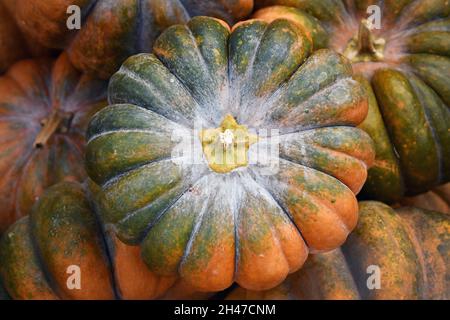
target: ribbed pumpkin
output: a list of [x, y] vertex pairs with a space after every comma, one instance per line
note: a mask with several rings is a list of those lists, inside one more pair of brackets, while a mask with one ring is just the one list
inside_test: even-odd
[[0, 204], [2, 210], [0, 214], [0, 234], [13, 222], [28, 213], [33, 203], [46, 187], [63, 180], [85, 180], [84, 161], [84, 138], [87, 125], [93, 114], [106, 104], [106, 83], [81, 74], [72, 66], [65, 53], [56, 60], [46, 59], [23, 60], [15, 64], [0, 79]]
[[[410, 207], [404, 207], [395, 210], [379, 202], [361, 202], [358, 226], [341, 249], [322, 254], [311, 255], [301, 270], [293, 274], [281, 285], [271, 290], [258, 292], [237, 288], [229, 295], [228, 299], [380, 299], [450, 299], [450, 218], [447, 214]], [[372, 283], [369, 277], [374, 274], [371, 266], [379, 267], [380, 287], [369, 289], [367, 283]]]
[[450, 214], [450, 183], [437, 187], [423, 194], [418, 195], [413, 197], [407, 197], [400, 199], [399, 203], [404, 206], [412, 206], [429, 210], [437, 211], [445, 213]]
[[[100, 0], [57, 0], [53, 1], [31, 0], [1, 0], [6, 5], [25, 36], [47, 47], [62, 49], [66, 48], [70, 59], [75, 66], [82, 71], [92, 73], [99, 77], [107, 79], [117, 70], [125, 59], [131, 55], [141, 52], [149, 52], [156, 37], [167, 27], [174, 24], [187, 22], [192, 16], [203, 15], [218, 17], [232, 23], [250, 14], [253, 7], [253, 0]], [[81, 8], [82, 22], [81, 30], [69, 30], [66, 25], [69, 17], [67, 10], [72, 4]]]
[[[97, 216], [84, 186], [74, 182], [62, 182], [47, 189], [33, 209], [30, 215], [23, 218], [10, 227], [0, 241], [0, 277], [11, 298], [16, 299], [148, 299], [163, 297], [167, 291], [168, 298], [197, 298], [202, 297], [183, 283], [177, 282], [172, 290], [166, 291], [176, 282], [174, 277], [158, 277], [150, 272], [140, 258], [140, 247], [130, 247], [121, 242], [110, 232], [101, 228], [101, 217]], [[70, 265], [79, 267], [81, 289], [70, 289], [66, 283], [72, 283]]]
[[112, 226], [121, 240], [128, 244], [142, 244], [143, 259], [154, 273], [167, 276], [178, 275], [191, 286], [201, 291], [217, 291], [227, 288], [235, 281], [248, 288], [257, 289], [269, 288], [278, 284], [290, 273], [300, 268], [310, 251], [331, 250], [342, 244], [356, 224], [358, 207], [355, 196], [366, 180], [366, 169], [374, 160], [374, 148], [368, 135], [356, 127], [367, 115], [367, 100], [361, 85], [351, 78], [351, 68], [345, 58], [329, 50], [319, 51], [311, 55], [311, 42], [302, 30], [288, 20], [278, 20], [269, 24], [259, 20], [240, 23], [231, 32], [223, 21], [205, 17], [195, 17], [186, 25], [171, 26], [157, 40], [152, 53], [132, 56], [110, 80], [109, 101], [113, 104], [94, 116], [89, 126], [86, 161], [88, 174], [102, 189], [99, 205], [107, 223]]
[[[295, 22], [305, 30], [313, 40], [315, 49], [329, 47], [343, 54], [352, 61], [354, 71], [360, 74], [360, 81], [365, 86], [369, 96], [369, 115], [361, 126], [375, 141], [377, 158], [374, 165], [369, 171], [369, 177], [362, 193], [366, 198], [390, 202], [399, 200], [405, 193], [410, 196], [424, 192], [439, 184], [450, 180], [450, 21], [450, 2], [446, 0], [403, 0], [399, 1], [355, 0], [346, 1], [336, 0], [255, 0], [256, 7], [279, 5], [261, 9], [254, 14], [255, 18], [271, 21], [281, 17]], [[369, 5], [379, 5], [381, 12], [381, 29], [371, 29], [366, 11]]]

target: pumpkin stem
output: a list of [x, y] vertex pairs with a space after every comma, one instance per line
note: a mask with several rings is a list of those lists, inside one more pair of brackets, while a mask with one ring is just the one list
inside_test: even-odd
[[246, 166], [248, 163], [247, 151], [251, 144], [255, 143], [259, 138], [255, 135], [251, 134], [244, 125], [239, 125], [233, 116], [228, 113], [218, 128], [205, 129], [200, 132], [200, 141], [201, 139], [204, 154], [208, 162], [210, 168], [217, 173], [227, 173], [239, 167]]
[[384, 57], [385, 40], [382, 38], [375, 38], [371, 30], [369, 23], [366, 19], [362, 19], [360, 25], [359, 24], [358, 34], [351, 39], [348, 44], [343, 54], [354, 63], [359, 62], [383, 61]]
[[68, 113], [63, 113], [56, 109], [50, 113], [49, 117], [42, 120], [41, 125], [42, 123], [42, 128], [36, 137], [33, 145], [37, 148], [43, 148], [47, 143], [51, 136], [59, 130], [62, 131], [67, 131], [73, 116], [72, 114]]
[[363, 19], [360, 24], [359, 26], [358, 37], [358, 52], [361, 53], [375, 54], [376, 52], [373, 36], [368, 25], [367, 20]]

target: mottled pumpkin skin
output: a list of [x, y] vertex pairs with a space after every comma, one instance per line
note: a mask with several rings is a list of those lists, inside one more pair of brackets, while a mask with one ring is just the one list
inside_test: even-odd
[[[142, 52], [149, 52], [156, 37], [166, 28], [174, 24], [187, 22], [193, 16], [201, 15], [217, 17], [232, 23], [249, 15], [253, 7], [253, 0], [100, 0], [51, 0], [47, 1], [35, 0], [2, 0], [9, 10], [25, 36], [49, 48], [66, 49], [70, 59], [77, 68], [85, 72], [93, 73], [97, 76], [107, 79], [117, 70], [125, 59], [131, 55]], [[77, 5], [81, 9], [82, 19], [82, 26], [80, 30], [69, 30], [66, 25], [69, 16], [66, 12], [69, 5]]]
[[[158, 275], [176, 276], [200, 291], [221, 291], [236, 281], [246, 288], [259, 289], [275, 287], [290, 273], [301, 267], [309, 251], [316, 252], [331, 250], [342, 244], [356, 224], [358, 210], [355, 195], [361, 188], [374, 158], [374, 147], [368, 135], [356, 127], [367, 115], [367, 98], [361, 85], [351, 77], [351, 67], [346, 59], [328, 49], [311, 54], [311, 42], [305, 33], [293, 23], [283, 19], [268, 23], [258, 20], [239, 23], [231, 32], [224, 21], [205, 17], [195, 17], [188, 24], [172, 26], [157, 39], [152, 54], [142, 54], [130, 57], [111, 79], [109, 87], [109, 100], [112, 105], [96, 114], [89, 125], [87, 136], [86, 168], [91, 179], [102, 188], [98, 203], [106, 224], [115, 230], [119, 239], [128, 244], [142, 244], [143, 259], [150, 269]], [[210, 167], [204, 156], [197, 128], [218, 128], [225, 118], [234, 118], [238, 124], [254, 130], [266, 129], [279, 139], [279, 153], [267, 156], [273, 168], [256, 159], [258, 148], [271, 147], [272, 141], [262, 135], [248, 148], [249, 163], [229, 172], [219, 173]]]
[[[72, 65], [64, 53], [57, 60], [45, 59], [24, 60], [15, 64], [0, 79], [0, 177], [0, 205], [2, 209], [0, 216], [0, 234], [13, 222], [28, 213], [32, 205], [46, 187], [64, 180], [84, 180], [86, 176], [83, 163], [84, 153], [84, 137], [88, 121], [97, 110], [106, 105], [106, 83], [79, 73]], [[52, 130], [48, 130], [52, 124], [57, 124]], [[44, 137], [41, 133], [45, 131], [49, 134]]]
[[[7, 230], [0, 241], [0, 276], [7, 291], [12, 299], [94, 299], [99, 300], [119, 298], [123, 299], [186, 298], [206, 297], [195, 292], [185, 284], [175, 281], [175, 277], [160, 277], [150, 272], [140, 257], [140, 248], [128, 246], [119, 241], [111, 231], [102, 228], [101, 217], [95, 214], [95, 208], [91, 202], [95, 195], [91, 195], [85, 191], [85, 187], [75, 182], [63, 182], [49, 188], [35, 205], [30, 215], [19, 220]], [[80, 266], [81, 276], [81, 290], [69, 290], [66, 284], [69, 276], [66, 272], [70, 265]], [[174, 284], [173, 289], [167, 290]], [[91, 184], [91, 191], [95, 185]]]
[[[450, 283], [449, 279], [450, 269], [450, 217], [443, 213], [410, 207], [404, 207], [394, 210], [380, 202], [360, 202], [360, 216], [358, 225], [345, 244], [339, 249], [323, 254], [311, 255], [301, 270], [293, 274], [281, 285], [271, 290], [257, 292], [238, 288], [230, 294], [229, 299], [324, 299], [330, 300], [352, 299], [450, 299]], [[380, 266], [380, 289], [368, 290], [367, 280], [374, 271], [366, 272], [370, 265]]]
[[331, 48], [353, 59], [352, 51], [348, 51], [350, 40], [357, 35], [361, 19], [368, 18], [366, 10], [369, 5], [378, 4], [381, 9], [381, 29], [371, 31], [374, 39], [385, 39], [385, 50], [378, 50], [383, 56], [372, 57], [367, 61], [353, 60], [353, 70], [360, 75], [358, 79], [364, 86], [369, 96], [369, 115], [360, 127], [370, 134], [376, 145], [376, 158], [374, 166], [369, 170], [369, 176], [361, 194], [364, 198], [378, 200], [391, 203], [397, 201], [406, 194], [410, 196], [425, 192], [437, 185], [450, 181], [450, 17], [450, 3], [446, 0], [416, 0], [394, 1], [360, 0], [343, 1], [339, 0], [255, 0], [255, 7], [260, 8], [253, 17], [270, 21], [279, 18], [289, 19], [305, 29], [313, 40], [315, 49]]

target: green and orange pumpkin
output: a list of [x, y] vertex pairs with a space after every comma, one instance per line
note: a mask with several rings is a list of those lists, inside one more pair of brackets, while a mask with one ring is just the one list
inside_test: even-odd
[[38, 196], [49, 186], [63, 180], [72, 180], [83, 181], [86, 177], [84, 166], [84, 144], [87, 125], [93, 114], [106, 104], [106, 91], [107, 83], [82, 74], [73, 67], [66, 55], [62, 54], [57, 60], [43, 58], [21, 61], [12, 66], [7, 73], [0, 77], [0, 174], [2, 178], [0, 182], [0, 234], [14, 221], [27, 214]]
[[[345, 244], [339, 249], [323, 254], [311, 255], [301, 270], [293, 274], [281, 285], [271, 290], [257, 292], [238, 288], [229, 295], [227, 299], [301, 299], [324, 299], [328, 300], [341, 299], [450, 299], [450, 216], [443, 213], [411, 207], [403, 207], [395, 210], [380, 202], [360, 202], [360, 216], [358, 225]], [[375, 274], [374, 268], [378, 268], [379, 287], [369, 278]]]
[[[112, 232], [104, 229], [101, 224], [102, 216], [97, 216], [90, 194], [82, 185], [72, 182], [63, 182], [48, 189], [34, 207], [30, 215], [17, 222], [5, 233], [0, 241], [0, 279], [9, 293], [4, 292], [4, 298], [11, 297], [15, 299], [143, 299], [160, 298], [179, 299], [208, 298], [186, 284], [171, 277], [160, 277], [149, 271], [141, 259], [139, 247], [130, 247], [119, 241]], [[343, 247], [327, 253], [311, 255], [302, 269], [288, 277], [281, 285], [266, 291], [253, 291], [237, 287], [227, 299], [413, 299], [448, 299], [450, 292], [450, 284], [448, 280], [450, 252], [450, 220], [449, 215], [406, 206], [395, 210], [378, 202], [360, 202], [360, 219], [357, 227]], [[67, 268], [74, 265], [80, 268], [81, 290], [71, 290], [66, 286], [70, 275]], [[378, 289], [368, 290], [369, 266], [379, 266], [380, 285]]]
[[98, 204], [106, 225], [115, 231], [119, 239], [128, 244], [141, 244], [143, 259], [152, 272], [162, 276], [179, 276], [191, 286], [201, 291], [218, 291], [227, 288], [235, 281], [244, 287], [257, 290], [276, 286], [289, 274], [299, 269], [309, 253], [331, 250], [341, 245], [357, 222], [358, 208], [355, 196], [361, 188], [374, 158], [374, 147], [368, 135], [357, 127], [366, 116], [368, 104], [363, 87], [353, 78], [348, 60], [328, 49], [311, 53], [312, 44], [306, 33], [294, 24], [282, 19], [269, 23], [259, 20], [239, 23], [231, 32], [226, 23], [213, 18], [195, 17], [188, 24], [169, 27], [156, 41], [151, 54], [142, 54], [130, 57], [110, 80], [109, 89], [110, 106], [97, 113], [90, 123], [87, 135], [86, 168], [91, 179], [101, 188]]
[[[49, 188], [36, 203], [30, 214], [18, 221], [7, 230], [0, 241], [0, 278], [12, 299], [97, 299], [111, 299], [196, 298], [204, 297], [173, 277], [159, 277], [149, 271], [140, 257], [140, 248], [124, 245], [109, 231], [102, 228], [101, 217], [97, 215], [85, 186], [75, 182], [62, 182]], [[67, 284], [75, 284], [70, 277], [74, 272], [73, 266], [78, 267], [79, 287], [74, 287]]]
[[[391, 202], [397, 201], [406, 194], [410, 196], [425, 192], [437, 185], [450, 180], [450, 1], [446, 0], [348, 0], [255, 0], [255, 6], [261, 9], [254, 14], [255, 18], [271, 21], [280, 18], [289, 19], [304, 29], [313, 41], [315, 49], [330, 48], [348, 57], [366, 90], [369, 97], [369, 115], [360, 127], [370, 134], [376, 145], [376, 158], [374, 166], [369, 170], [369, 177], [362, 193], [365, 198]], [[381, 16], [380, 30], [366, 20], [370, 16], [365, 12], [370, 5], [379, 5]]]
[[[142, 52], [149, 52], [156, 37], [167, 27], [174, 24], [187, 22], [191, 17], [201, 15], [212, 16], [223, 19], [230, 23], [234, 23], [250, 14], [253, 7], [253, 0], [99, 0], [1, 0], [9, 10], [26, 38], [34, 41], [48, 48], [66, 49], [70, 60], [76, 68], [106, 79], [116, 72], [124, 60], [131, 55]], [[79, 6], [81, 17], [81, 29], [68, 29], [67, 24], [68, 20], [75, 11], [69, 10], [69, 6]]]

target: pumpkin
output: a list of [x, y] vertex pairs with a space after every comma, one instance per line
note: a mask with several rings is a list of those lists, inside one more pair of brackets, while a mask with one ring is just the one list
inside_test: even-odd
[[[159, 277], [149, 271], [141, 259], [139, 247], [128, 246], [119, 241], [110, 230], [104, 229], [101, 223], [101, 216], [97, 215], [95, 207], [91, 202], [92, 195], [86, 191], [86, 186], [76, 182], [62, 182], [47, 189], [35, 205], [30, 214], [12, 225], [0, 240], [0, 278], [12, 299], [132, 299], [177, 298], [186, 299], [206, 297], [195, 292], [185, 284], [172, 277]], [[80, 289], [71, 287], [77, 283], [72, 276], [77, 268], [80, 276]]]
[[[61, 0], [53, 1], [31, 0], [2, 0], [7, 7], [25, 36], [48, 48], [67, 49], [68, 55], [74, 66], [83, 71], [92, 73], [99, 77], [107, 79], [117, 70], [125, 59], [133, 54], [149, 51], [155, 38], [167, 27], [174, 24], [187, 22], [191, 16], [203, 15], [214, 16], [232, 23], [250, 14], [253, 7], [253, 0], [141, 0]], [[81, 29], [70, 30], [66, 25], [73, 11], [68, 10], [69, 6], [79, 6], [81, 15]]]
[[0, 205], [2, 209], [0, 216], [0, 234], [14, 221], [27, 214], [36, 199], [46, 187], [63, 180], [84, 180], [86, 175], [84, 168], [84, 137], [88, 121], [96, 111], [106, 104], [106, 83], [76, 71], [64, 53], [56, 60], [44, 58], [20, 61], [11, 67], [6, 74], [0, 77], [0, 177]]
[[23, 48], [21, 39], [17, 36], [18, 32], [17, 27], [12, 19], [11, 19], [3, 5], [0, 2], [0, 74], [4, 72], [10, 64], [26, 56], [26, 49]]
[[429, 210], [437, 211], [445, 213], [450, 214], [450, 183], [437, 187], [423, 194], [418, 195], [413, 197], [408, 197], [402, 198], [399, 202], [400, 205], [407, 206], [412, 206], [421, 208]]
[[143, 259], [152, 272], [164, 276], [178, 276], [195, 289], [206, 292], [221, 291], [236, 281], [246, 288], [261, 289], [276, 286], [290, 273], [300, 268], [309, 252], [332, 250], [342, 244], [356, 224], [358, 208], [355, 194], [359, 192], [366, 178], [366, 170], [374, 160], [374, 147], [368, 135], [356, 127], [367, 115], [367, 100], [361, 85], [351, 77], [351, 67], [346, 59], [330, 50], [324, 50], [311, 54], [311, 42], [305, 33], [293, 23], [282, 19], [269, 23], [259, 20], [243, 22], [235, 26], [231, 33], [225, 22], [206, 17], [195, 17], [188, 24], [171, 26], [156, 40], [152, 54], [141, 54], [130, 57], [111, 79], [108, 91], [111, 105], [96, 114], [91, 121], [87, 133], [86, 167], [89, 176], [101, 189], [98, 204], [106, 224], [113, 228], [122, 242], [132, 245], [141, 244]]
[[[403, 207], [395, 210], [379, 202], [360, 202], [360, 216], [358, 225], [347, 241], [341, 248], [325, 253], [310, 256], [302, 269], [292, 275], [281, 285], [271, 290], [258, 292], [237, 288], [229, 295], [228, 299], [392, 299], [450, 299], [450, 217], [443, 213], [411, 207]], [[369, 287], [375, 283], [371, 278], [379, 267], [379, 287]]]
[[[349, 58], [369, 96], [369, 111], [367, 119], [359, 126], [370, 134], [375, 143], [377, 156], [361, 195], [366, 199], [374, 199], [391, 203], [397, 201], [406, 194], [410, 196], [425, 192], [437, 185], [450, 180], [450, 37], [450, 3], [446, 0], [413, 0], [397, 1], [355, 0], [350, 1], [332, 0], [317, 1], [309, 0], [255, 0], [255, 5], [261, 9], [254, 14], [255, 18], [271, 21], [282, 17], [295, 22], [305, 30], [313, 41], [316, 49], [331, 48]], [[381, 10], [381, 27], [377, 30], [368, 20], [367, 9], [369, 5], [378, 5]]]
[[14, 20], [10, 15], [4, 5], [0, 1], [0, 74], [6, 71], [8, 67], [15, 62], [32, 55], [36, 56], [49, 54], [50, 52], [39, 45], [29, 40], [28, 42], [24, 40]]

